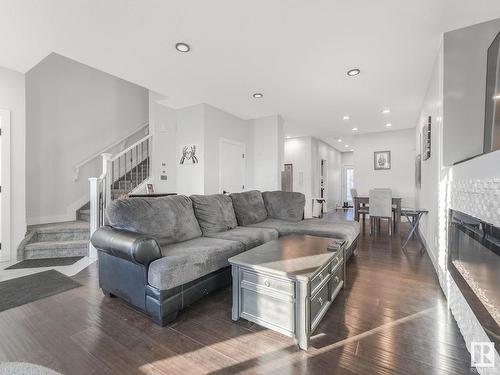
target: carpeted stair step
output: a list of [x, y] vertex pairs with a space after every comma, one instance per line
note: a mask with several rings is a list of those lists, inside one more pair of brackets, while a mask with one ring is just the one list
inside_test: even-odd
[[90, 209], [83, 209], [78, 211], [78, 220], [88, 222], [90, 222]]
[[24, 259], [56, 258], [63, 257], [88, 256], [88, 250], [89, 240], [69, 240], [67, 241], [52, 241], [32, 242], [27, 244], [24, 249]]
[[36, 229], [36, 235], [33, 240], [33, 242], [56, 241], [86, 240], [88, 241], [90, 237], [90, 232], [88, 222], [82, 221], [80, 223], [75, 221], [76, 225], [69, 225], [65, 226], [61, 225], [57, 225], [42, 227]]

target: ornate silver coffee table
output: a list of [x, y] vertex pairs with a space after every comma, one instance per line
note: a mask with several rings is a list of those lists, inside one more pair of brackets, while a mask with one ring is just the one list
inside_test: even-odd
[[327, 251], [327, 247], [334, 239], [303, 235], [290, 235], [267, 243], [228, 259], [232, 266], [233, 294], [232, 320], [242, 318], [294, 338], [301, 349], [307, 350], [311, 334], [318, 325], [344, 284], [345, 276], [344, 254], [345, 245], [335, 252]]

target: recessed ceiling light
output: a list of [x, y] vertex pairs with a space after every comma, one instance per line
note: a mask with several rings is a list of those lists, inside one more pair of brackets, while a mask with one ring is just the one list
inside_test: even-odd
[[292, 138], [290, 136], [286, 136], [287, 140], [288, 139]]
[[358, 129], [359, 128], [356, 127], [352, 128], [352, 131], [357, 131]]
[[352, 152], [355, 150], [353, 149], [349, 150]]
[[386, 108], [388, 109], [385, 109], [381, 112], [384, 114], [389, 114], [391, 112], [390, 109]]
[[500, 94], [498, 95], [493, 96], [493, 99], [496, 100], [500, 99]]
[[360, 74], [360, 69], [356, 68], [354, 69], [352, 69], [347, 72], [347, 75], [350, 76], [355, 76], [359, 74]]
[[346, 148], [350, 146], [346, 144], [345, 146]]
[[263, 96], [263, 94], [261, 93], [254, 93], [253, 96], [255, 98], [262, 98]]
[[187, 43], [179, 42], [180, 43], [176, 43], [175, 48], [180, 52], [185, 53], [190, 51], [190, 47]]
[[343, 120], [349, 120], [350, 118], [350, 116], [346, 115], [347, 116], [343, 116]]
[[386, 127], [390, 127], [393, 125], [390, 123], [385, 124]]
[[341, 141], [342, 143], [342, 138], [341, 140], [340, 138], [336, 141], [340, 143]]

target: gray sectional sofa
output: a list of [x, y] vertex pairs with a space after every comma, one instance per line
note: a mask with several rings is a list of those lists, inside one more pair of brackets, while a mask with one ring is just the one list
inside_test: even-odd
[[327, 222], [317, 219], [304, 219], [304, 194], [277, 191], [269, 192], [250, 191], [228, 195], [195, 195], [188, 197], [180, 195], [155, 198], [133, 198], [113, 201], [105, 212], [105, 225], [94, 233], [90, 241], [98, 251], [99, 282], [104, 294], [111, 296], [118, 296], [146, 313], [158, 324], [164, 325], [174, 320], [182, 309], [210, 292], [230, 284], [231, 279], [228, 258], [286, 234], [299, 233], [344, 239], [348, 241], [347, 260], [356, 247], [360, 224], [348, 221]]

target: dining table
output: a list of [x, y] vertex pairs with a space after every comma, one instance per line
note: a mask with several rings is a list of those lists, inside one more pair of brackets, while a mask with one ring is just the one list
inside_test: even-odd
[[[392, 205], [395, 206], [394, 232], [399, 234], [401, 225], [402, 204], [401, 206], [402, 201], [402, 197], [392, 197]], [[369, 204], [369, 196], [360, 196], [356, 197], [353, 197], [354, 213], [354, 219], [359, 222], [359, 210], [361, 206], [365, 204]]]

